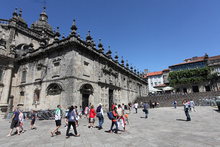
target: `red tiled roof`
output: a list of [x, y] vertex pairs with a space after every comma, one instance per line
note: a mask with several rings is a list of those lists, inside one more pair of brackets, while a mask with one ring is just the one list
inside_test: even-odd
[[208, 60], [215, 60], [220, 59], [220, 55], [216, 56], [213, 56], [208, 58]]
[[197, 60], [201, 60], [205, 58], [206, 57], [203, 56], [199, 57], [194, 57], [183, 60], [185, 61], [190, 60], [194, 61]]
[[170, 67], [172, 67], [180, 65], [188, 64], [192, 63], [201, 62], [205, 60], [203, 59], [199, 59], [201, 60], [190, 61], [177, 64], [169, 66]]
[[162, 71], [159, 71], [155, 72], [151, 72], [146, 75], [147, 77], [151, 76], [162, 75], [164, 73]]
[[169, 72], [171, 70], [169, 69], [165, 69], [161, 72]]

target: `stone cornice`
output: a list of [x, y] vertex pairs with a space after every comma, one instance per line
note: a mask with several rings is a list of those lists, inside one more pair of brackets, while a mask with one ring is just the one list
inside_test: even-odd
[[40, 48], [31, 53], [25, 54], [27, 55], [18, 58], [17, 61], [26, 61], [24, 60], [30, 61], [28, 60], [38, 56], [43, 57], [41, 56], [50, 52], [58, 51], [61, 49], [62, 49], [64, 50], [69, 48], [65, 48], [72, 45], [77, 45], [79, 46], [88, 52], [92, 53], [92, 54], [97, 56], [101, 59], [105, 61], [108, 65], [113, 66], [113, 67], [123, 71], [127, 74], [128, 77], [132, 77], [139, 80], [144, 83], [146, 84], [148, 83], [136, 74], [132, 72], [128, 69], [122, 65], [117, 62], [115, 62], [112, 58], [108, 58], [104, 53], [100, 53], [96, 48], [92, 47], [89, 45], [84, 41], [80, 39], [75, 36], [71, 36], [73, 37], [69, 37], [62, 40], [57, 41], [51, 44], [50, 44], [43, 48]]

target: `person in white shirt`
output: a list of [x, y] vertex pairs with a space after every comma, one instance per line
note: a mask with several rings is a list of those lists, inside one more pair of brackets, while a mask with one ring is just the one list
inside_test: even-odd
[[134, 105], [134, 107], [137, 114], [138, 105], [137, 101]]
[[191, 100], [190, 103], [190, 111], [194, 110], [194, 113], [196, 111], [195, 108], [195, 104], [193, 100]]
[[57, 109], [55, 111], [55, 119], [56, 127], [51, 133], [51, 137], [55, 136], [54, 135], [54, 133], [58, 135], [62, 133], [61, 132], [57, 130], [60, 128], [61, 124], [62, 112], [61, 113], [62, 109], [61, 111], [61, 105], [57, 105]]
[[187, 118], [186, 122], [187, 121], [191, 121], [191, 116], [190, 118], [189, 112], [190, 102], [187, 102], [187, 100], [184, 100], [183, 102], [185, 114]]

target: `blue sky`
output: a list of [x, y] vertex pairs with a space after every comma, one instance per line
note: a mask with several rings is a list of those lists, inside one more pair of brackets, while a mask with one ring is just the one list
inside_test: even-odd
[[[185, 58], [189, 58], [195, 56], [203, 56], [206, 52], [210, 56], [219, 55], [220, 43], [220, 0], [46, 0], [47, 13], [49, 17], [49, 22], [54, 28], [58, 26], [60, 27], [60, 32], [66, 35], [70, 34], [70, 29], [73, 19], [76, 19], [79, 32], [82, 38], [85, 38], [88, 30], [91, 30], [91, 34], [97, 44], [99, 38], [101, 38], [105, 48], [107, 51], [109, 44], [113, 53], [117, 51], [119, 56], [123, 56], [131, 64], [140, 70], [147, 69], [150, 71], [158, 71], [167, 68], [168, 66], [182, 62]], [[23, 9], [23, 17], [29, 25], [38, 19], [44, 4], [44, 0], [0, 0], [0, 18], [6, 19], [10, 18], [15, 7]]]

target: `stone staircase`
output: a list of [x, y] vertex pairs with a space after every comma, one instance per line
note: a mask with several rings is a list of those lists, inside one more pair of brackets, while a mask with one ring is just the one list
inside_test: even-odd
[[215, 97], [218, 96], [220, 96], [220, 91], [211, 91], [209, 92], [188, 93], [180, 93], [168, 94], [152, 95], [154, 96], [140, 97], [135, 100], [139, 103], [142, 102], [150, 102], [148, 101], [154, 102], [158, 102], [160, 105], [160, 107], [171, 107], [174, 100], [176, 100], [178, 106], [182, 106], [182, 101], [185, 99], [189, 100], [193, 100], [194, 101], [196, 105], [202, 105], [200, 106], [207, 105], [213, 105], [214, 100], [215, 102]]

